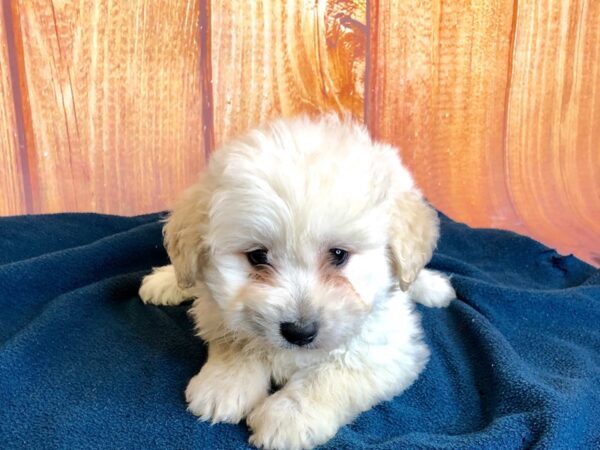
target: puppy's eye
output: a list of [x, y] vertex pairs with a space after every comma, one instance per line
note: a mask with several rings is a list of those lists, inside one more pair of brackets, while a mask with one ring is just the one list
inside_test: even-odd
[[257, 249], [246, 253], [247, 261], [253, 266], [265, 265], [269, 265], [267, 255], [268, 251], [265, 249]]
[[329, 250], [329, 252], [333, 266], [339, 267], [343, 266], [347, 261], [349, 257], [349, 252], [345, 250], [338, 248], [333, 248]]

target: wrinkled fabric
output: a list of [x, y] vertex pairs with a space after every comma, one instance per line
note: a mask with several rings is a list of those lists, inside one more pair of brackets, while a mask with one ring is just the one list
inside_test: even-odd
[[[208, 425], [187, 412], [183, 394], [186, 384], [207, 359], [206, 346], [194, 335], [193, 326], [186, 313], [190, 303], [175, 307], [144, 306], [137, 295], [140, 280], [152, 267], [168, 263], [162, 243], [160, 214], [128, 218], [91, 214], [64, 214], [0, 218], [0, 448], [140, 448], [207, 449], [249, 448], [247, 425]], [[600, 276], [597, 270], [573, 257], [564, 257], [529, 238], [498, 230], [473, 229], [442, 217], [442, 237], [430, 267], [451, 274], [458, 298], [446, 309], [430, 309], [419, 306], [426, 338], [433, 352], [429, 364], [416, 383], [401, 395], [362, 414], [322, 448], [337, 449], [370, 448], [374, 449], [527, 448], [600, 448]]]

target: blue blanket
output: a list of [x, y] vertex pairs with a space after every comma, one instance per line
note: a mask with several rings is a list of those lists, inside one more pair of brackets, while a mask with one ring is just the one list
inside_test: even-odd
[[[151, 267], [167, 263], [158, 214], [130, 218], [89, 214], [66, 214], [0, 219], [0, 448], [181, 448], [248, 448], [246, 424], [209, 426], [187, 413], [183, 394], [186, 384], [206, 360], [206, 347], [194, 335], [186, 311], [190, 304], [177, 307], [144, 306], [136, 295], [141, 278]], [[600, 448], [600, 275], [596, 269], [572, 257], [563, 257], [533, 240], [507, 232], [471, 229], [442, 217], [442, 238], [430, 267], [450, 273], [458, 298], [447, 310], [419, 308], [433, 356], [424, 373], [404, 394], [361, 415], [324, 447], [333, 449], [464, 448]]]

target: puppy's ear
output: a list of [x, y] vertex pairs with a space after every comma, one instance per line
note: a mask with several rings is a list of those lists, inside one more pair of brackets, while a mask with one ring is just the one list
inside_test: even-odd
[[439, 236], [439, 221], [436, 211], [426, 202], [418, 191], [414, 189], [397, 194], [393, 206], [389, 244], [391, 252], [392, 266], [395, 274], [399, 280], [402, 290], [407, 290], [410, 284], [414, 281], [421, 270], [430, 260]]
[[202, 267], [206, 258], [205, 237], [208, 221], [208, 196], [201, 181], [197, 185], [186, 191], [169, 216], [163, 229], [164, 241], [170, 260], [174, 267], [178, 284], [182, 289], [191, 288], [201, 277]]

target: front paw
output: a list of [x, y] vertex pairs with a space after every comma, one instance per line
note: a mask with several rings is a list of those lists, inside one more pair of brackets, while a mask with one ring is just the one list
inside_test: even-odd
[[168, 265], [160, 268], [155, 268], [152, 273], [144, 277], [142, 284], [139, 290], [139, 295], [144, 303], [149, 304], [168, 306], [178, 305], [186, 300], [192, 298], [187, 293], [178, 286], [175, 272], [172, 265]]
[[188, 405], [188, 410], [203, 420], [215, 423], [219, 422], [238, 423], [261, 401], [268, 395], [268, 380], [258, 380], [238, 372], [227, 366], [222, 367], [207, 363], [198, 374], [191, 379], [187, 387], [185, 394]]
[[268, 449], [284, 449], [288, 450], [311, 449], [316, 446], [324, 443], [334, 436], [338, 429], [338, 423], [335, 412], [325, 405], [311, 404], [303, 398], [293, 398], [281, 391], [270, 396], [261, 404], [254, 409], [247, 418], [247, 423], [253, 432], [249, 442], [259, 448]]
[[427, 269], [423, 269], [411, 287], [411, 295], [413, 300], [428, 307], [447, 307], [452, 300], [456, 298], [456, 294], [447, 276], [439, 272]]

